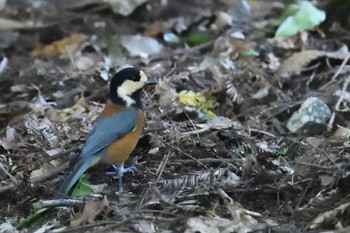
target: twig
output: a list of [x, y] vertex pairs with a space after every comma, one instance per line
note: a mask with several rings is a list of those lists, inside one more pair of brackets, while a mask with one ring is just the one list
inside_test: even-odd
[[[348, 86], [350, 82], [350, 76], [348, 77], [347, 77], [343, 85], [342, 92], [341, 90], [341, 95], [340, 95], [338, 100], [335, 106], [335, 109], [336, 111], [340, 111], [340, 108], [339, 110], [340, 105], [344, 99], [346, 95], [347, 91], [346, 91]], [[330, 131], [331, 131], [334, 122], [335, 116], [335, 112], [332, 113], [327, 125], [327, 130]]]
[[165, 78], [169, 77], [169, 76], [175, 72], [177, 68], [177, 66], [176, 62], [175, 62], [172, 68], [164, 77]]
[[311, 180], [310, 181], [304, 190], [304, 191], [299, 199], [295, 208], [295, 209], [299, 209], [299, 207], [302, 201], [305, 196], [306, 192], [308, 191], [311, 186], [312, 182], [313, 184], [313, 179]]
[[339, 75], [343, 69], [350, 58], [350, 53], [348, 53], [348, 54], [345, 58], [337, 71], [333, 76], [329, 82], [328, 82], [320, 88], [320, 90], [324, 90], [326, 88], [331, 84], [335, 82], [336, 79]]
[[340, 171], [342, 171], [340, 167], [337, 165], [333, 159], [329, 157], [329, 155], [325, 152], [321, 150], [317, 147], [313, 145], [310, 143], [308, 143], [309, 145], [318, 151], [325, 156], [328, 160], [332, 162], [336, 168]]
[[184, 136], [193, 135], [197, 135], [199, 138], [199, 134], [206, 132], [212, 129], [209, 127], [205, 127], [207, 128], [204, 128], [192, 131], [187, 132], [183, 132], [182, 135]]
[[[90, 229], [100, 226], [106, 226], [106, 227], [107, 228], [107, 226], [115, 227], [125, 224], [131, 220], [129, 219], [124, 220], [119, 222], [113, 221], [105, 221], [95, 222], [91, 224], [80, 226], [75, 226], [58, 231], [54, 231], [57, 233], [62, 233], [75, 232], [73, 233], [80, 232], [86, 232]], [[104, 229], [104, 230], [108, 230], [106, 229]]]
[[335, 169], [331, 167], [327, 167], [311, 163], [299, 161], [294, 161], [295, 164], [299, 164], [300, 165], [313, 167], [326, 170], [333, 170]]
[[261, 130], [252, 128], [249, 128], [249, 131], [251, 131], [263, 134], [271, 137], [276, 138], [276, 136], [271, 133], [270, 133], [266, 131]]
[[50, 178], [57, 175], [61, 172], [69, 167], [69, 162], [67, 162], [53, 169], [51, 172], [38, 177], [36, 177], [30, 180], [30, 182], [35, 183], [41, 182]]
[[11, 183], [12, 184], [1, 186], [0, 187], [0, 193], [2, 193], [13, 189], [17, 186], [15, 184]]
[[168, 152], [163, 158], [157, 169], [156, 174], [157, 175], [156, 182], [158, 182], [159, 181], [169, 159], [172, 154], [173, 156], [173, 152]]
[[197, 159], [191, 155], [185, 152], [180, 149], [173, 146], [161, 140], [161, 142], [167, 146], [172, 148], [184, 155], [190, 158], [195, 161], [206, 169], [210, 169], [209, 168]]
[[6, 170], [1, 162], [0, 163], [0, 170], [8, 176], [14, 185], [18, 185], [18, 183], [16, 179]]
[[339, 98], [335, 106], [335, 110], [337, 111], [341, 110], [339, 108], [341, 103], [345, 97], [347, 92], [347, 90], [346, 92], [348, 85], [349, 87], [350, 80], [350, 76], [348, 76], [344, 82], [340, 97]]
[[52, 200], [41, 200], [33, 204], [33, 207], [36, 209], [54, 207], [59, 207], [63, 206], [67, 207], [74, 206], [82, 205], [86, 203], [86, 199], [82, 200], [78, 199], [54, 199]]
[[48, 162], [55, 159], [59, 158], [64, 155], [68, 154], [77, 150], [77, 148], [75, 147], [73, 147], [69, 149], [56, 154], [52, 156], [51, 156], [44, 161], [47, 162]]
[[72, 53], [73, 52], [69, 50], [67, 46], [65, 46], [65, 50], [67, 51], [67, 55], [68, 54], [72, 64], [74, 66], [75, 70], [79, 71], [78, 70], [77, 65], [73, 57]]
[[211, 46], [213, 45], [215, 41], [213, 40], [214, 41], [209, 41], [198, 45], [190, 48], [183, 48], [175, 51], [171, 53], [163, 53], [154, 55], [150, 57], [147, 61], [147, 62], [151, 62], [165, 58], [183, 54], [188, 53], [193, 53], [201, 50]]
[[[236, 162], [240, 159], [234, 158], [206, 158], [202, 159], [196, 159], [199, 161], [203, 163], [227, 163]], [[196, 163], [198, 162], [193, 160], [189, 160], [183, 159], [185, 160], [178, 160], [168, 163], [171, 164], [189, 164]]]
[[[190, 122], [192, 126], [192, 127], [196, 130], [191, 132], [198, 132], [197, 128], [190, 117], [189, 116], [185, 110], [184, 112], [186, 116]], [[198, 139], [200, 139], [200, 137], [198, 133], [196, 134]]]

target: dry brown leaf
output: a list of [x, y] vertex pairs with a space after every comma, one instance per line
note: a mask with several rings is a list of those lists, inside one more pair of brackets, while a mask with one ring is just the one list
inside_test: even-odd
[[48, 173], [52, 173], [50, 172], [56, 167], [50, 163], [44, 163], [40, 168], [31, 172], [30, 177], [30, 182], [34, 182], [35, 179], [44, 175]]
[[314, 60], [318, 58], [323, 57], [327, 55], [327, 52], [315, 50], [307, 50], [305, 51], [300, 52], [294, 54], [283, 62], [279, 68], [278, 72], [281, 74], [286, 74], [284, 73], [291, 74], [296, 74], [300, 72], [307, 65]]
[[166, 82], [160, 79], [156, 88], [156, 92], [159, 96], [159, 106], [163, 108], [171, 106], [174, 106], [174, 104], [176, 101], [178, 97], [178, 95], [175, 89], [172, 87]]
[[88, 202], [87, 203], [84, 208], [82, 215], [77, 219], [72, 221], [70, 225], [78, 225], [84, 223], [93, 223], [98, 216], [102, 214], [108, 214], [111, 210], [111, 208], [106, 196], [105, 196], [103, 200], [92, 200]]
[[44, 48], [39, 48], [32, 50], [31, 55], [33, 57], [46, 58], [50, 58], [59, 55], [66, 54], [69, 52], [73, 52], [77, 50], [80, 46], [87, 38], [87, 36], [83, 34], [77, 33], [58, 41], [56, 41], [49, 45], [42, 47]]
[[28, 28], [28, 26], [27, 26], [23, 23], [15, 20], [4, 18], [0, 18], [0, 29], [19, 29]]
[[339, 126], [338, 124], [337, 128], [338, 127], [336, 131], [334, 133], [332, 137], [337, 138], [339, 138], [350, 139], [350, 129], [345, 127]]
[[131, 227], [135, 232], [146, 233], [153, 233], [158, 232], [155, 226], [151, 221], [141, 220], [136, 223], [132, 224]]
[[251, 231], [252, 229], [244, 225], [244, 223], [240, 222], [236, 222], [226, 219], [218, 217], [213, 218], [200, 216], [201, 217], [197, 217], [189, 218], [187, 222], [187, 228], [184, 233], [206, 232], [217, 233], [227, 233], [232, 232], [243, 233]]
[[328, 52], [316, 50], [307, 50], [299, 52], [294, 54], [283, 62], [280, 66], [278, 72], [279, 74], [283, 75], [287, 75], [287, 76], [300, 73], [303, 69], [305, 67], [311, 62], [319, 58], [324, 57], [335, 59], [345, 59], [348, 53], [347, 48], [342, 48], [338, 51], [332, 52]]
[[160, 35], [162, 34], [164, 27], [162, 22], [161, 21], [157, 21], [155, 22], [151, 25], [147, 27], [143, 33], [144, 36], [156, 38]]
[[346, 218], [346, 214], [349, 210], [350, 206], [350, 203], [345, 203], [329, 211], [323, 213], [317, 216], [312, 222], [308, 228], [311, 229], [317, 229], [321, 227], [322, 226], [326, 226], [329, 228], [334, 227], [334, 226], [337, 222], [341, 221], [342, 218]]

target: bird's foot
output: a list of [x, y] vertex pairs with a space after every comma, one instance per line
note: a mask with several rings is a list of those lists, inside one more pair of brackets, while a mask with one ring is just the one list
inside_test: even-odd
[[130, 172], [134, 174], [134, 173], [138, 171], [138, 170], [135, 166], [131, 166], [126, 168], [125, 169], [123, 165], [112, 165], [115, 171], [110, 172], [106, 172], [106, 175], [111, 176], [123, 176], [124, 173], [126, 173]]
[[137, 169], [135, 166], [131, 166], [125, 169], [123, 164], [119, 165], [112, 165], [115, 170], [116, 171], [111, 172], [107, 172], [105, 173], [109, 176], [118, 176], [119, 182], [119, 187], [118, 191], [123, 193], [124, 189], [122, 181], [122, 178], [124, 173], [131, 172], [133, 173], [138, 170]]

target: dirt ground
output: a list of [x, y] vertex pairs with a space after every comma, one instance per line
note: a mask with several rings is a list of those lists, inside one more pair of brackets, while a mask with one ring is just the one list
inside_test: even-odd
[[[350, 117], [350, 75], [349, 57], [350, 33], [349, 6], [337, 8], [318, 4], [327, 14], [327, 20], [317, 29], [279, 40], [274, 38], [276, 27], [272, 22], [291, 1], [141, 1], [112, 1], [82, 0], [76, 1], [60, 0], [34, 1], [15, 0], [0, 2], [0, 232], [152, 232], [326, 232], [350, 232]], [[138, 67], [159, 83], [143, 91], [143, 98], [146, 124], [138, 145], [125, 165], [135, 165], [137, 172], [124, 175], [125, 192], [118, 193], [118, 180], [105, 175], [105, 171], [111, 171], [111, 165], [99, 164], [86, 171], [86, 177], [98, 193], [89, 196], [63, 199], [56, 199], [58, 187], [69, 171], [69, 162], [74, 160], [108, 97], [109, 80], [117, 71], [126, 66]], [[316, 97], [324, 102], [332, 112], [326, 123], [309, 125], [294, 133], [289, 131], [286, 123], [308, 97]]]

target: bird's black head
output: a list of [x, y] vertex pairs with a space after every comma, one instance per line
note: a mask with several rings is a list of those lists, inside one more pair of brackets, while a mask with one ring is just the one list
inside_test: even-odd
[[115, 74], [111, 81], [110, 86], [110, 100], [116, 104], [120, 104], [128, 106], [132, 106], [142, 108], [142, 103], [140, 97], [141, 91], [144, 86], [149, 85], [156, 84], [156, 82], [152, 80], [148, 80], [148, 79], [144, 72], [137, 68], [130, 67], [121, 70]]

